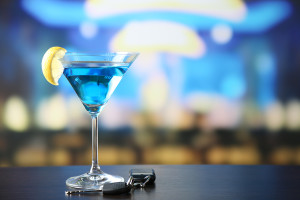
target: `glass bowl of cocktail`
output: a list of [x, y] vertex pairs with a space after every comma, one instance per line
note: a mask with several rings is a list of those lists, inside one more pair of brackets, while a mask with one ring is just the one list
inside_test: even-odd
[[58, 81], [63, 73], [75, 91], [85, 108], [90, 113], [92, 120], [92, 163], [90, 171], [81, 175], [69, 178], [66, 181], [67, 186], [75, 188], [95, 190], [102, 186], [104, 183], [111, 182], [116, 182], [125, 181], [122, 177], [105, 173], [101, 170], [98, 161], [98, 116], [106, 104], [125, 73], [137, 57], [139, 53], [129, 52], [103, 53], [87, 53], [67, 52], [64, 48], [58, 47], [51, 47], [45, 54], [42, 61], [42, 70], [45, 77], [48, 82], [54, 85], [58, 85]]

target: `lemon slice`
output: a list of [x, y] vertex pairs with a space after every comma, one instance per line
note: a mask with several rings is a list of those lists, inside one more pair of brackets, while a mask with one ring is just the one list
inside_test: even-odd
[[62, 58], [63, 58], [67, 50], [61, 47], [52, 47], [48, 49], [44, 55], [42, 61], [42, 68], [43, 74], [47, 81], [52, 84], [55, 85], [59, 85], [58, 82], [59, 78], [62, 76], [64, 68], [60, 60]]

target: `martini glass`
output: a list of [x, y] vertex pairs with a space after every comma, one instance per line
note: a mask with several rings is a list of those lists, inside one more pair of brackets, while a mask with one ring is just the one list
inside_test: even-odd
[[92, 163], [90, 171], [84, 174], [66, 179], [66, 185], [73, 188], [88, 189], [92, 190], [97, 189], [105, 183], [108, 182], [117, 182], [124, 181], [123, 177], [108, 174], [103, 172], [100, 168], [98, 161], [98, 116], [106, 104], [125, 73], [134, 61], [138, 55], [138, 53], [131, 53], [123, 52], [115, 53], [95, 54], [77, 53], [67, 52], [62, 61], [64, 68], [64, 75], [70, 83], [87, 111], [90, 113], [92, 120]]

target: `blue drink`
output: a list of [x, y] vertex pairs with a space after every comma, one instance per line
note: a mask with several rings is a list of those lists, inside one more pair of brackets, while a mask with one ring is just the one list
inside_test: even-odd
[[111, 96], [113, 92], [121, 80], [124, 74], [128, 68], [127, 66], [115, 66], [117, 65], [108, 66], [107, 67], [108, 63], [104, 64], [104, 63], [97, 62], [85, 63], [73, 62], [69, 67], [64, 68], [64, 74], [70, 83], [81, 100], [87, 111], [91, 113], [99, 113], [103, 107], [107, 102]]
[[107, 174], [101, 170], [98, 161], [98, 116], [104, 106], [108, 101], [117, 86], [121, 80], [124, 74], [137, 57], [138, 53], [121, 52], [117, 53], [91, 54], [71, 52], [67, 52], [61, 61], [64, 67], [64, 75], [70, 83], [85, 107], [90, 114], [92, 119], [92, 164], [89, 172], [77, 176], [71, 177], [66, 180], [66, 186], [79, 189], [98, 190], [106, 183], [117, 182], [123, 182], [124, 178], [120, 176]]

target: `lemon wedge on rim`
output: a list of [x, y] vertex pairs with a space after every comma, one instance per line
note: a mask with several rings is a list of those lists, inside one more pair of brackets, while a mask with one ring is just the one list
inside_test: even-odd
[[60, 60], [62, 58], [63, 58], [67, 50], [61, 47], [52, 47], [48, 49], [44, 55], [42, 61], [42, 71], [45, 78], [48, 82], [54, 85], [59, 85], [58, 82], [59, 78], [62, 76], [64, 68]]

